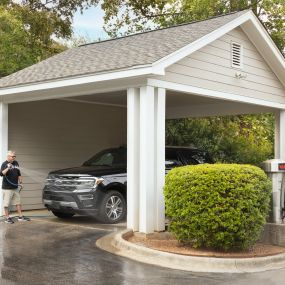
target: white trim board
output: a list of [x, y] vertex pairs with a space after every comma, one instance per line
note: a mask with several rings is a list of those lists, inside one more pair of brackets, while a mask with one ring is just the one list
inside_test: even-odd
[[150, 66], [143, 67], [135, 68], [125, 70], [121, 70], [107, 73], [91, 75], [86, 75], [78, 77], [72, 78], [59, 79], [49, 82], [31, 83], [31, 84], [0, 88], [0, 96], [12, 94], [22, 93], [52, 89], [72, 86], [85, 84], [105, 81], [143, 76], [152, 74], [160, 75], [164, 75], [164, 71], [159, 72], [157, 68], [153, 68]]
[[146, 78], [141, 77], [122, 79], [119, 81], [114, 80], [107, 83], [103, 82], [98, 82], [85, 84], [74, 86], [68, 86], [38, 91], [33, 91], [22, 93], [11, 94], [4, 96], [0, 96], [5, 103], [16, 103], [36, 101], [44, 100], [69, 98], [87, 95], [91, 95], [101, 93], [106, 93], [125, 90], [130, 87], [139, 87], [146, 84]]
[[148, 85], [155, 87], [160, 87], [165, 89], [170, 90], [186, 93], [194, 94], [206, 97], [221, 99], [225, 100], [245, 103], [268, 107], [279, 109], [285, 109], [285, 104], [268, 101], [254, 98], [246, 96], [239, 95], [231, 93], [226, 93], [218, 91], [211, 90], [193, 86], [175, 83], [154, 79], [148, 79]]
[[254, 16], [252, 16], [250, 21], [244, 23], [241, 26], [242, 29], [251, 41], [262, 56], [263, 58], [273, 71], [285, 88], [285, 59], [263, 26], [258, 19]]
[[216, 30], [191, 43], [184, 47], [170, 54], [154, 63], [153, 62], [153, 66], [159, 70], [164, 69], [175, 63], [196, 51], [202, 48], [221, 37], [232, 30], [240, 26], [244, 31], [262, 55], [271, 68], [282, 83], [285, 87], [285, 60], [283, 56], [265, 29], [251, 10], [236, 19], [230, 22]]
[[58, 99], [58, 100], [70, 102], [76, 103], [91, 104], [105, 106], [116, 107], [121, 108], [125, 108], [126, 110], [127, 106], [127, 105], [116, 104], [108, 103], [93, 101], [86, 100], [74, 99]]
[[267, 107], [235, 102], [229, 102], [225, 103], [220, 103], [200, 105], [192, 105], [186, 106], [170, 107], [166, 109], [166, 119], [187, 118], [191, 117], [198, 118], [202, 117], [219, 116], [237, 115], [246, 114], [272, 113], [273, 113], [274, 109]]

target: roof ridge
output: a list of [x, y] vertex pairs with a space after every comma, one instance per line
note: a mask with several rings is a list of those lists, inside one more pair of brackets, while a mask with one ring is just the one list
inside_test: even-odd
[[189, 25], [201, 22], [203, 22], [211, 20], [222, 17], [228, 16], [234, 14], [240, 13], [241, 12], [250, 11], [253, 9], [245, 9], [241, 10], [228, 13], [215, 16], [206, 19], [193, 21], [191, 22], [183, 23], [171, 26], [161, 28], [145, 31], [127, 35], [114, 38], [112, 38], [100, 41], [92, 42], [80, 45], [77, 47], [82, 47], [92, 45], [103, 43], [120, 39], [122, 39], [135, 36], [144, 34], [158, 31], [163, 30]]

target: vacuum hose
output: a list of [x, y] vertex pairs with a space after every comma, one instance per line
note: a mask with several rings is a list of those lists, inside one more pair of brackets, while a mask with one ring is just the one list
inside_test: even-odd
[[281, 195], [280, 200], [281, 206], [280, 204], [281, 211], [281, 215], [282, 221], [284, 224], [285, 214], [285, 174], [284, 172], [282, 179], [281, 191], [280, 195]]

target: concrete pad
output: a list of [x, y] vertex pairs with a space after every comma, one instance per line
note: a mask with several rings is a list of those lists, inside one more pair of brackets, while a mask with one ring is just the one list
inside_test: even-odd
[[96, 245], [100, 248], [114, 254], [129, 258], [141, 262], [174, 269], [184, 270], [194, 272], [228, 273], [262, 272], [263, 271], [285, 268], [285, 254], [281, 254], [265, 257], [243, 258], [222, 258], [206, 257], [188, 256], [164, 252], [148, 248], [134, 244], [123, 239], [133, 234], [131, 230], [124, 230], [119, 232], [108, 235], [97, 240]]
[[285, 224], [281, 224], [267, 223], [264, 228], [263, 232], [262, 232], [260, 240], [261, 242], [279, 246], [285, 247]]

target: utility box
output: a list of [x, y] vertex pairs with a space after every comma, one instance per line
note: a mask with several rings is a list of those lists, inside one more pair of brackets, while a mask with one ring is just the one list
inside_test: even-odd
[[266, 161], [262, 163], [262, 167], [265, 172], [266, 172], [268, 176], [272, 181], [272, 200], [271, 211], [270, 222], [275, 223], [281, 223], [283, 222], [282, 217], [283, 219], [284, 207], [284, 200], [285, 178], [285, 160], [276, 159], [272, 159]]

